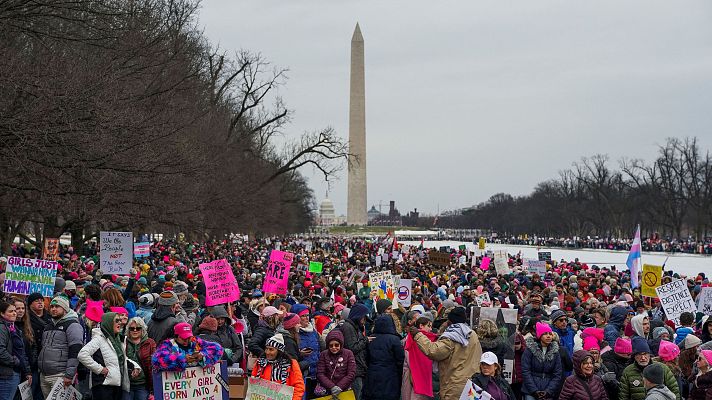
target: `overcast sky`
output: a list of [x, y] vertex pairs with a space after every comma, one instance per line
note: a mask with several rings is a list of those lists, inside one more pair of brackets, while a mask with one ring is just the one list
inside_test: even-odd
[[[203, 0], [199, 21], [211, 41], [228, 50], [246, 49], [259, 52], [276, 66], [288, 68], [288, 82], [278, 92], [294, 112], [287, 136], [331, 126], [343, 137], [348, 138], [348, 114], [350, 41], [356, 21], [360, 23], [365, 42], [368, 205], [395, 200], [401, 214], [416, 208], [427, 213], [465, 207], [485, 200], [495, 193], [528, 194], [538, 182], [551, 178], [584, 156], [605, 152], [615, 161], [625, 156], [651, 160], [666, 137], [698, 136], [703, 147], [712, 150], [712, 1], [691, 1], [471, 1]], [[338, 214], [346, 214], [346, 175], [345, 170], [329, 192]], [[324, 197], [328, 185], [312, 169], [304, 169], [319, 203]]]

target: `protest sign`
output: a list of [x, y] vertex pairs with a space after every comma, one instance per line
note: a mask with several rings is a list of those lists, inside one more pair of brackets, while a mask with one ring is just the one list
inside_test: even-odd
[[538, 252], [538, 260], [541, 261], [551, 261], [552, 259], [552, 257], [551, 252]]
[[396, 297], [399, 304], [406, 308], [410, 306], [412, 301], [412, 279], [400, 279], [396, 286]]
[[680, 325], [679, 316], [686, 311], [694, 313], [698, 310], [697, 309], [684, 280], [680, 279], [660, 286], [655, 289], [661, 305], [668, 319], [673, 320], [676, 326]]
[[155, 398], [161, 400], [229, 400], [229, 387], [225, 380], [228, 378], [227, 365], [224, 361], [220, 363], [209, 367], [189, 367], [182, 371], [165, 371], [153, 373], [153, 383]]
[[253, 377], [249, 377], [248, 382], [248, 387], [245, 400], [292, 400], [294, 388], [290, 386]]
[[50, 390], [46, 400], [81, 400], [82, 396], [80, 392], [73, 386], [64, 387], [63, 378], [57, 378], [57, 380]]
[[381, 255], [377, 255], [375, 258], [375, 265], [376, 267], [380, 267], [382, 264], [382, 257]]
[[459, 245], [458, 248], [461, 251], [465, 251], [467, 247], [466, 246], [465, 244], [461, 244], [463, 245]]
[[348, 279], [347, 284], [350, 285], [354, 283], [355, 282], [361, 282], [365, 276], [365, 272], [356, 269], [355, 268]]
[[523, 266], [526, 270], [529, 275], [537, 274], [541, 276], [545, 275], [547, 271], [546, 266], [546, 262], [544, 261], [529, 259], [525, 259], [523, 262]]
[[391, 271], [381, 271], [375, 272], [371, 271], [373, 272], [369, 272], [369, 279], [371, 287], [378, 290], [378, 295], [381, 300], [387, 298], [392, 300], [395, 295], [395, 291], [394, 282]]
[[320, 273], [322, 273], [323, 265], [323, 263], [319, 262], [310, 261], [309, 264], [309, 272]]
[[445, 252], [434, 251], [430, 251], [428, 255], [429, 261], [431, 264], [445, 266], [450, 266], [450, 254]]
[[100, 231], [100, 267], [104, 274], [128, 275], [133, 265], [133, 234], [130, 232], [110, 232]]
[[712, 287], [703, 287], [701, 291], [697, 298], [697, 310], [702, 313], [706, 315], [712, 315]]
[[139, 259], [147, 257], [150, 255], [150, 242], [140, 242], [138, 243], [134, 243], [134, 258]]
[[233, 302], [240, 298], [240, 292], [238, 284], [234, 276], [231, 265], [225, 259], [221, 259], [206, 263], [199, 264], [199, 268], [203, 277], [206, 289], [206, 305], [211, 306]]
[[27, 380], [19, 384], [18, 389], [20, 394], [21, 400], [32, 400], [32, 388], [28, 381]]
[[385, 253], [381, 255], [383, 263], [384, 262], [388, 262], [389, 258], [389, 253]]
[[471, 308], [471, 315], [470, 322], [473, 329], [477, 327], [482, 319], [488, 319], [495, 322], [499, 329], [500, 335], [507, 345], [504, 348], [502, 372], [503, 376], [508, 382], [512, 382], [512, 376], [514, 368], [514, 343], [517, 327], [517, 309], [486, 307], [475, 306]]
[[[340, 394], [336, 396], [336, 399], [341, 400], [356, 400], [355, 395], [353, 390], [349, 390], [344, 392], [338, 393]], [[320, 397], [313, 399], [316, 400], [334, 400], [334, 396], [332, 395], [327, 395], [329, 396]]]
[[287, 287], [291, 265], [294, 258], [294, 254], [288, 252], [273, 250], [270, 254], [270, 258], [267, 265], [263, 287], [263, 292], [277, 294], [287, 294]]
[[662, 266], [658, 266], [646, 264], [644, 264], [642, 271], [641, 292], [643, 296], [654, 297], [658, 297], [655, 289], [661, 285], [663, 268]]
[[494, 261], [496, 272], [499, 274], [505, 275], [511, 273], [511, 269], [510, 269], [508, 264], [509, 258], [506, 250], [500, 250], [494, 253]]
[[467, 256], [463, 255], [459, 257], [458, 261], [458, 265], [466, 265], [467, 261], [466, 257]]
[[478, 306], [490, 306], [492, 305], [490, 297], [488, 292], [483, 292], [483, 293], [476, 295], [475, 299]]
[[483, 257], [481, 261], [480, 268], [481, 270], [486, 271], [489, 269], [491, 258], [487, 257]]
[[479, 250], [483, 250], [485, 249], [486, 241], [484, 237], [481, 237], [479, 240], [478, 246]]
[[55, 238], [45, 238], [44, 243], [43, 255], [43, 259], [48, 260], [55, 261], [58, 259], [59, 251], [59, 239]]
[[59, 265], [56, 261], [43, 260], [15, 257], [9, 257], [7, 263], [5, 278], [3, 285], [3, 289], [4, 293], [10, 293], [26, 295], [36, 292], [40, 293], [46, 297], [53, 297], [56, 275]]

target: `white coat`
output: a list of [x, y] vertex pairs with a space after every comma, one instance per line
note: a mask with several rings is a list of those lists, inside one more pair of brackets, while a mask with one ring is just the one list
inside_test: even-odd
[[[104, 367], [108, 368], [108, 373], [104, 380], [103, 385], [112, 386], [121, 386], [124, 391], [130, 391], [130, 383], [126, 361], [120, 367], [117, 354], [111, 342], [105, 337], [100, 328], [94, 328], [92, 331], [92, 338], [80, 351], [77, 358], [84, 365], [95, 374], [100, 375]], [[96, 351], [100, 351], [103, 359], [106, 365], [101, 365], [92, 358]]]

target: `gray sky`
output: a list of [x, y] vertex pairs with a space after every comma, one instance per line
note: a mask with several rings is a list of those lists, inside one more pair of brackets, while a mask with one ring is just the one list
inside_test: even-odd
[[[287, 136], [331, 126], [343, 137], [348, 138], [348, 114], [350, 39], [357, 20], [365, 38], [368, 205], [394, 200], [402, 214], [416, 207], [426, 213], [464, 207], [481, 202], [498, 192], [528, 194], [537, 183], [552, 177], [582, 157], [605, 152], [615, 161], [625, 156], [651, 160], [666, 137], [697, 136], [703, 148], [712, 150], [712, 1], [674, 1], [471, 1], [203, 0], [200, 21], [211, 41], [228, 50], [246, 49], [259, 52], [275, 65], [289, 69], [287, 84], [278, 92], [295, 112]], [[330, 196], [338, 214], [346, 214], [346, 171], [331, 186]], [[328, 185], [311, 168], [303, 170], [320, 203]]]

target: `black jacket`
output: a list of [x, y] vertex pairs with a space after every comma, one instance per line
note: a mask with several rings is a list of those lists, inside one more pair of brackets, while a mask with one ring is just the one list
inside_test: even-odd
[[[497, 376], [492, 378], [497, 386], [506, 394], [509, 400], [515, 400], [516, 398], [512, 389], [508, 382], [500, 376]], [[477, 385], [484, 390], [486, 390], [489, 383], [489, 378], [485, 376], [480, 373], [476, 373], [472, 378], [472, 381]]]
[[385, 314], [378, 317], [375, 322], [374, 331], [375, 339], [369, 343], [368, 354], [369, 365], [366, 382], [364, 386], [364, 395], [365, 399], [400, 400], [401, 382], [404, 359], [404, 350], [400, 340], [400, 336], [396, 333], [395, 325], [390, 315]]
[[270, 338], [275, 335], [276, 331], [270, 327], [263, 323], [259, 323], [248, 345], [248, 349], [253, 355], [258, 356], [262, 355], [265, 349], [266, 341]]
[[608, 351], [602, 355], [602, 361], [606, 368], [608, 372], [615, 372], [616, 380], [620, 381], [623, 371], [630, 363], [630, 359], [618, 356], [613, 350]]
[[344, 336], [344, 348], [351, 350], [354, 355], [356, 363], [356, 377], [366, 377], [368, 368], [367, 360], [368, 358], [368, 338], [363, 333], [363, 327], [358, 327], [356, 323], [350, 319], [347, 319], [339, 328], [342, 332]]

